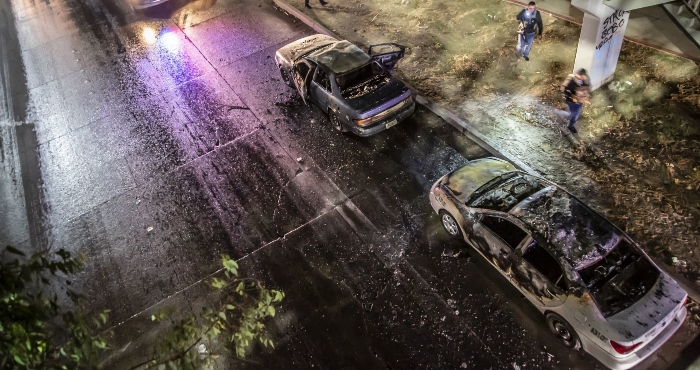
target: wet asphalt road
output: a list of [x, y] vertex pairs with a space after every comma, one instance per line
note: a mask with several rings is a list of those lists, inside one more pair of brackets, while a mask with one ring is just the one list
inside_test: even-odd
[[[238, 258], [245, 272], [288, 294], [272, 327], [278, 349], [253, 357], [260, 364], [239, 366], [272, 369], [602, 368], [591, 356], [562, 348], [548, 333], [540, 315], [482, 259], [446, 236], [428, 203], [427, 191], [435, 179], [469, 160], [489, 155], [431, 113], [419, 108], [413, 118], [384, 133], [365, 139], [335, 133], [319, 109], [305, 106], [295, 92], [283, 84], [274, 65], [273, 53], [282, 45], [314, 32], [264, 2], [227, 0], [197, 1], [173, 16], [165, 6], [146, 15], [134, 13], [123, 0], [14, 0], [0, 3], [3, 105], [1, 105], [0, 242], [32, 250], [43, 246], [62, 247], [89, 257], [88, 269], [72, 284], [91, 298], [92, 309], [111, 308], [110, 324], [115, 325], [115, 351], [107, 366], [121, 369], [140, 361], [133, 349], [147, 338], [149, 312], [169, 304], [186, 311], [207, 297], [201, 282], [217, 270], [220, 253]], [[673, 340], [647, 364], [652, 368], [664, 368], [680, 349]]]

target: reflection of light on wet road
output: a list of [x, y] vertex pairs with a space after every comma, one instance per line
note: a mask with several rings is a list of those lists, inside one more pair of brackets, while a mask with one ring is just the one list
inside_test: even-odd
[[145, 27], [143, 30], [143, 38], [145, 43], [149, 45], [151, 45], [155, 43], [157, 39], [156, 31], [153, 28], [149, 27]]
[[161, 34], [159, 42], [168, 52], [174, 53], [178, 51], [179, 47], [179, 41], [175, 33], [168, 30], [164, 30]]

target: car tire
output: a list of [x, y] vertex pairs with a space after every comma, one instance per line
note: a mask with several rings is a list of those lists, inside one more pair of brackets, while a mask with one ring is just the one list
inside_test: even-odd
[[334, 129], [339, 132], [344, 133], [348, 131], [348, 130], [342, 123], [339, 116], [335, 113], [331, 111], [330, 111], [328, 115], [329, 115], [329, 120]]
[[442, 225], [446, 232], [452, 237], [457, 239], [461, 239], [463, 238], [461, 229], [455, 218], [451, 214], [445, 210], [441, 210], [439, 213]]
[[567, 321], [558, 314], [550, 312], [546, 316], [546, 322], [550, 331], [557, 338], [560, 343], [569, 348], [572, 348], [577, 350], [581, 348], [581, 343], [579, 338], [575, 331]]

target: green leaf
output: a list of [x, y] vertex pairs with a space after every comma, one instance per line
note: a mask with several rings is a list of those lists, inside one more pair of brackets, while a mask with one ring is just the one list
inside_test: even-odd
[[226, 309], [231, 310], [235, 310], [236, 307], [230, 304], [227, 304], [226, 307]]
[[25, 364], [18, 355], [14, 355], [14, 358], [15, 362], [21, 365], [25, 365]]
[[225, 259], [221, 261], [224, 267], [225, 267], [227, 271], [235, 275], [237, 275], [238, 264], [237, 264], [235, 260], [229, 259]]
[[267, 309], [267, 311], [269, 315], [274, 317], [276, 313], [275, 308], [272, 306], [268, 306]]
[[225, 281], [222, 280], [217, 278], [213, 278], [211, 284], [213, 288], [219, 289], [223, 288], [226, 284], [225, 285]]
[[219, 313], [218, 311], [218, 316], [224, 320], [226, 320], [226, 315], [224, 311], [220, 311]]
[[156, 316], [154, 315], [152, 315], [151, 318], [152, 321], [156, 321]]

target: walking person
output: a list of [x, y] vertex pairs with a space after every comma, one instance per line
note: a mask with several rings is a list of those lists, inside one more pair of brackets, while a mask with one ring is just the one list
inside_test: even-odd
[[522, 10], [515, 18], [520, 22], [517, 51], [519, 55], [523, 57], [527, 61], [529, 61], [529, 54], [536, 35], [542, 36], [543, 26], [541, 16], [537, 9], [534, 1], [530, 1], [527, 7]]
[[577, 132], [575, 125], [581, 113], [583, 103], [589, 103], [590, 93], [589, 78], [585, 69], [582, 68], [577, 70], [574, 74], [570, 74], [563, 83], [560, 88], [570, 112], [569, 117], [568, 128], [572, 133], [576, 134]]
[[[309, 3], [309, 0], [305, 0], [305, 7], [309, 9], [311, 9], [311, 7]], [[319, 0], [320, 4], [323, 6], [324, 6], [329, 3], [323, 0]]]

